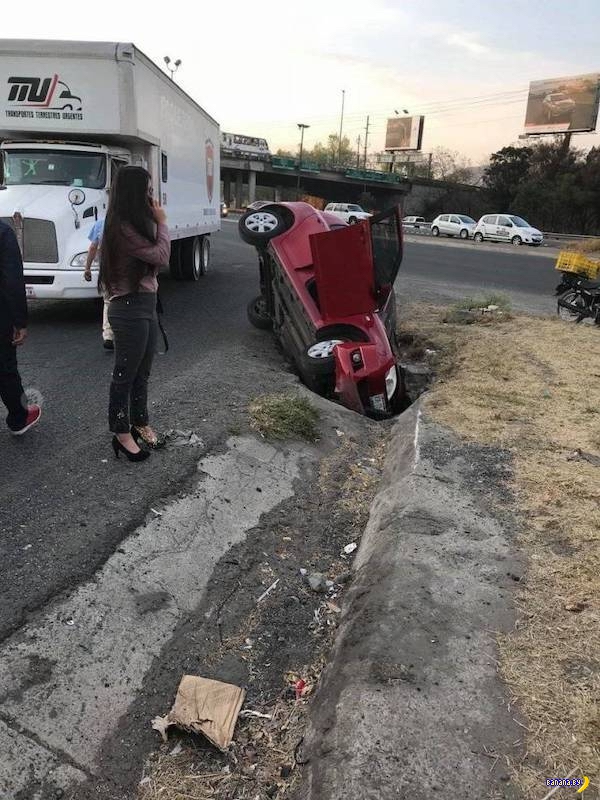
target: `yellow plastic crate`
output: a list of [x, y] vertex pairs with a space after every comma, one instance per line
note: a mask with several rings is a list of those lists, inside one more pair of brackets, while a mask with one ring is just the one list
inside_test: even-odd
[[556, 270], [580, 274], [592, 280], [596, 278], [600, 273], [600, 261], [595, 259], [590, 259], [583, 254], [571, 251], [561, 251], [556, 262]]

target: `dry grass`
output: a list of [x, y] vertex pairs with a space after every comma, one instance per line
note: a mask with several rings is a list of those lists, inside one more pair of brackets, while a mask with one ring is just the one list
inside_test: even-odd
[[546, 777], [561, 777], [575, 767], [597, 784], [600, 770], [600, 469], [583, 460], [568, 460], [577, 448], [600, 455], [600, 329], [591, 327], [569, 325], [557, 320], [520, 317], [502, 324], [470, 327], [441, 324], [441, 310], [419, 308], [403, 325], [436, 346], [440, 377], [426, 403], [430, 415], [468, 439], [500, 446], [513, 452], [515, 465], [515, 494], [524, 517], [518, 541], [529, 561], [527, 577], [518, 600], [518, 623], [514, 632], [499, 639], [503, 674], [517, 703], [528, 719], [527, 756], [515, 769], [525, 797], [536, 798]]

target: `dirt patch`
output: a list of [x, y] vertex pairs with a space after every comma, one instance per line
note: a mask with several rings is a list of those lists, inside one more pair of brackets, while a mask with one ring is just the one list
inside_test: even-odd
[[[205, 604], [178, 635], [185, 654], [171, 653], [178, 674], [184, 671], [246, 685], [248, 692], [244, 708], [265, 716], [240, 717], [229, 753], [221, 754], [200, 738], [176, 733], [152, 755], [137, 790], [138, 800], [218, 800], [284, 798], [299, 779], [302, 743], [310, 699], [324, 665], [336, 630], [353, 555], [342, 553], [348, 543], [359, 542], [380, 477], [384, 454], [384, 428], [374, 425], [362, 439], [340, 432], [336, 452], [321, 461], [320, 470], [313, 476], [305, 476], [305, 490], [268, 516], [244, 543], [229, 551], [210, 585]], [[318, 571], [333, 584], [332, 590], [312, 591], [307, 577]], [[257, 599], [277, 581], [277, 586], [258, 603]], [[172, 698], [166, 698], [163, 711], [168, 708]]]
[[527, 754], [521, 764], [512, 764], [525, 797], [536, 797], [548, 777], [565, 777], [573, 768], [590, 775], [593, 784], [600, 772], [600, 674], [595, 657], [600, 648], [600, 469], [585, 458], [575, 457], [577, 451], [600, 456], [599, 380], [600, 376], [600, 330], [584, 326], [570, 326], [558, 320], [518, 316], [501, 324], [465, 325], [443, 323], [444, 309], [420, 306], [406, 313], [400, 334], [426, 341], [439, 376], [423, 408], [437, 421], [457, 431], [467, 440], [496, 445], [513, 453], [515, 468], [513, 489], [523, 518], [518, 540], [530, 564], [519, 595], [519, 620], [514, 633], [499, 638], [502, 673], [517, 703], [527, 717]]

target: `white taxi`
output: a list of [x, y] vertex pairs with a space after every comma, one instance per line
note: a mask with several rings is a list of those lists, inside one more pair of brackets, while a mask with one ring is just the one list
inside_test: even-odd
[[519, 216], [506, 214], [492, 214], [483, 216], [478, 222], [473, 235], [474, 242], [480, 243], [485, 240], [505, 242], [517, 246], [524, 244], [535, 246], [540, 246], [543, 241], [543, 234]]

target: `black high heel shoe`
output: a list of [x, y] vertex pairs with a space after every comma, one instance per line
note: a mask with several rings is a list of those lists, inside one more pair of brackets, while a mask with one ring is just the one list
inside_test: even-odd
[[116, 457], [118, 458], [121, 452], [124, 453], [128, 460], [132, 462], [140, 462], [146, 460], [150, 455], [150, 451], [143, 449], [136, 453], [129, 451], [119, 440], [115, 434], [112, 440], [112, 446]]
[[144, 437], [142, 433], [133, 425], [131, 428], [131, 434], [138, 446], [145, 446], [151, 449], [155, 450], [163, 448], [165, 446], [166, 442], [164, 437], [158, 436], [157, 437], [155, 442], [150, 441]]

